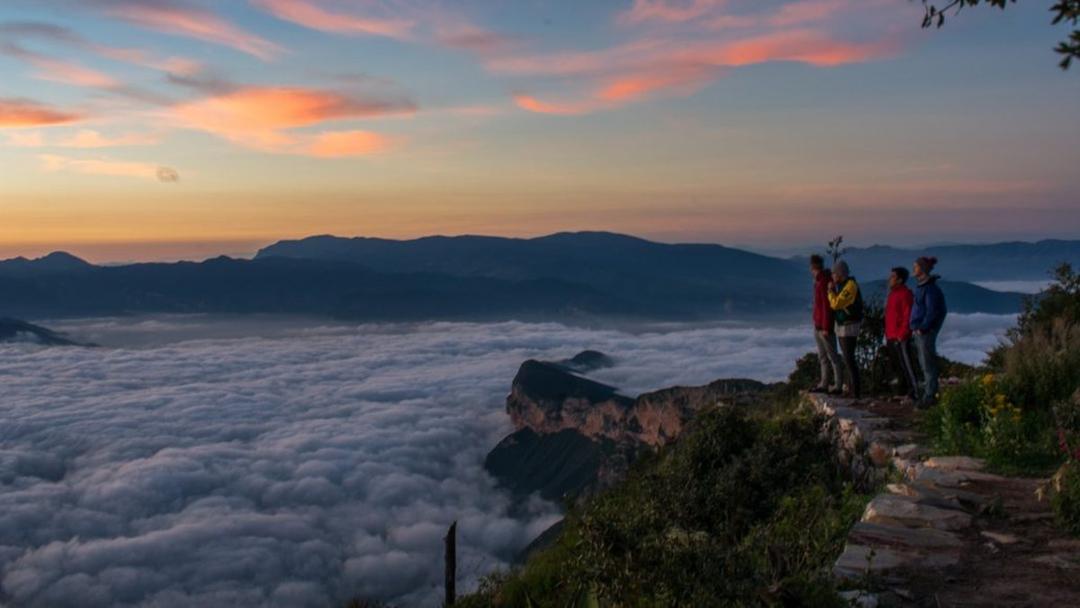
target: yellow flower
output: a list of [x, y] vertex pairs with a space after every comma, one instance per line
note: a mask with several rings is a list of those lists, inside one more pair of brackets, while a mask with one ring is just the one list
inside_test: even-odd
[[993, 384], [995, 378], [993, 374], [987, 374], [983, 376], [982, 381], [983, 385], [986, 386]]

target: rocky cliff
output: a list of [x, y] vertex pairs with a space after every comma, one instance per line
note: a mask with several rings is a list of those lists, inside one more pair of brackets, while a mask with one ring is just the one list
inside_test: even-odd
[[530, 360], [523, 363], [514, 379], [507, 401], [507, 411], [517, 430], [528, 428], [539, 434], [552, 434], [571, 429], [592, 440], [611, 440], [617, 443], [640, 443], [655, 447], [663, 446], [678, 437], [695, 412], [706, 406], [722, 404], [744, 404], [750, 402], [767, 386], [754, 380], [736, 379], [719, 380], [705, 386], [667, 388], [632, 398], [619, 394], [616, 388], [585, 378], [559, 364]]
[[596, 351], [586, 351], [573, 358], [556, 362], [529, 360], [522, 364], [512, 383], [506, 408], [517, 431], [504, 439], [488, 456], [485, 465], [488, 471], [516, 495], [523, 496], [536, 492], [550, 501], [585, 494], [610, 485], [621, 478], [635, 458], [643, 451], [661, 447], [677, 439], [699, 410], [713, 405], [744, 405], [754, 403], [768, 386], [756, 381], [740, 379], [719, 380], [708, 385], [695, 387], [673, 387], [643, 394], [635, 398], [621, 394], [617, 388], [587, 378], [582, 373], [612, 365], [614, 360]]

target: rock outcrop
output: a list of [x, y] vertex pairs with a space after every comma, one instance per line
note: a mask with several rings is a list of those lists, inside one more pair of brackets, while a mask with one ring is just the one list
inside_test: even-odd
[[634, 398], [621, 394], [617, 388], [584, 377], [581, 373], [613, 365], [613, 359], [596, 351], [585, 351], [570, 359], [556, 362], [529, 360], [523, 363], [513, 381], [507, 400], [507, 409], [516, 430], [489, 453], [484, 466], [504, 486], [520, 497], [536, 492], [550, 500], [582, 495], [611, 485], [623, 477], [630, 465], [642, 451], [661, 447], [675, 440], [683, 431], [698, 411], [709, 406], [724, 404], [749, 404], [759, 397], [767, 385], [751, 380], [720, 380], [705, 386], [668, 388], [644, 394]]
[[665, 445], [680, 435], [684, 427], [697, 411], [709, 405], [749, 403], [767, 386], [758, 381], [740, 379], [720, 380], [701, 387], [674, 387], [643, 394], [635, 399], [620, 394], [616, 388], [580, 376], [561, 364], [530, 360], [523, 363], [513, 381], [511, 391], [507, 399], [507, 411], [517, 430], [528, 428], [541, 435], [571, 429], [593, 440], [609, 440], [619, 443], [640, 443], [655, 447]]
[[47, 328], [16, 319], [6, 318], [0, 318], [0, 343], [9, 342], [24, 342], [50, 346], [85, 346], [70, 340]]

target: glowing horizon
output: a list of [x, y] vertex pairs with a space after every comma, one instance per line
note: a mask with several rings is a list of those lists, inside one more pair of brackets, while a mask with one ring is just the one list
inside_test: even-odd
[[96, 262], [192, 258], [246, 253], [276, 240], [324, 233], [402, 238], [439, 234], [537, 235], [568, 230], [611, 230], [664, 241], [705, 241], [764, 248], [815, 242], [840, 231], [860, 245], [1080, 237], [1080, 175], [1075, 170], [1080, 128], [1073, 118], [1080, 79], [1057, 69], [1050, 49], [1061, 35], [1041, 8], [1019, 5], [1004, 12], [970, 10], [941, 31], [920, 31], [921, 5], [903, 0], [631, 0], [583, 5], [564, 1], [512, 7], [490, 1], [204, 0], [10, 0], [0, 16], [0, 258], [66, 250]]

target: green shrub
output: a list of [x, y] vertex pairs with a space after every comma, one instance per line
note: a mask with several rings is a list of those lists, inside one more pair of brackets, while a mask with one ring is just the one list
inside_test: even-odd
[[1027, 410], [1048, 410], [1056, 402], [1067, 398], [1080, 387], [1080, 323], [1074, 323], [1064, 319], [1056, 319], [1034, 328], [1018, 340], [1001, 355], [1002, 380], [1008, 396]]
[[1054, 446], [1053, 437], [1054, 421], [1049, 412], [1036, 410], [1023, 410], [1011, 401], [1005, 391], [1005, 384], [998, 376], [987, 374], [945, 390], [939, 405], [926, 413], [923, 418], [923, 427], [932, 440], [935, 449], [941, 453], [974, 455], [985, 458], [995, 469], [1006, 472], [1044, 472], [1060, 462], [1060, 456]]
[[1051, 495], [1051, 505], [1054, 511], [1058, 524], [1069, 533], [1073, 535], [1080, 535], [1080, 461], [1072, 460], [1063, 465], [1054, 477]]
[[790, 605], [836, 605], [836, 594], [828, 574], [831, 563], [842, 549], [846, 532], [858, 517], [867, 498], [851, 491], [815, 418], [790, 412], [767, 418], [728, 407], [699, 412], [691, 431], [647, 465], [638, 468], [622, 483], [569, 513], [563, 535], [554, 547], [534, 557], [522, 569], [486, 580], [479, 593], [466, 599], [466, 606], [573, 606], [592, 596], [603, 606]]

